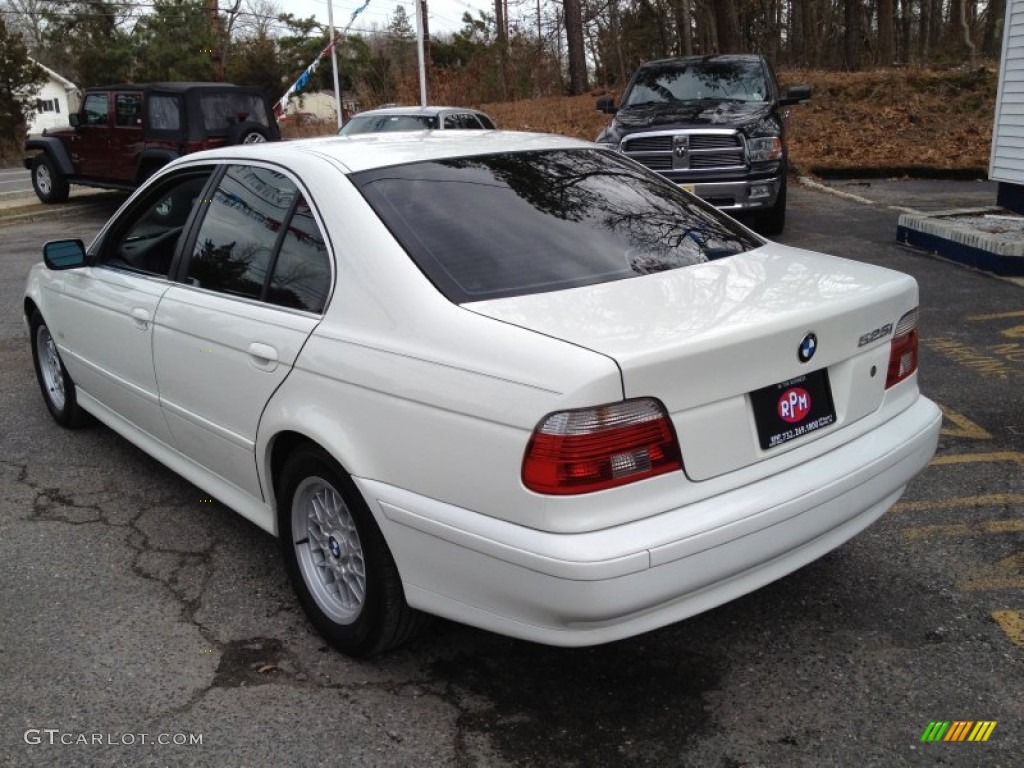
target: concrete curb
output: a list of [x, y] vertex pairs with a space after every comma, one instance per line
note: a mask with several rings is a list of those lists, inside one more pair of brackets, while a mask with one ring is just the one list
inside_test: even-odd
[[47, 219], [59, 219], [109, 208], [108, 197], [120, 193], [112, 192], [91, 192], [77, 197], [73, 196], [65, 203], [55, 205], [39, 203], [34, 197], [11, 200], [0, 198], [0, 228]]
[[1020, 231], [1007, 233], [989, 232], [972, 225], [971, 217], [981, 217], [987, 214], [1003, 213], [1003, 209], [996, 207], [982, 208], [957, 209], [926, 214], [902, 214], [898, 221], [896, 237], [898, 242], [930, 252], [969, 266], [1007, 277], [1024, 277], [1024, 239]]

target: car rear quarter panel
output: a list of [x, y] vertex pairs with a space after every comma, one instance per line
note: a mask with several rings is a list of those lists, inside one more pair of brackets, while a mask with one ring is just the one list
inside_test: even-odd
[[337, 265], [335, 288], [327, 313], [304, 347], [293, 371], [268, 404], [261, 421], [257, 443], [264, 478], [268, 477], [274, 437], [286, 431], [298, 432], [323, 445], [352, 475], [385, 483], [452, 504], [533, 527], [549, 528], [547, 500], [527, 491], [521, 482], [521, 462], [532, 429], [550, 411], [621, 400], [621, 379], [617, 365], [607, 356], [468, 311], [443, 298], [411, 261], [351, 184], [339, 175], [324, 188], [308, 185], [320, 208]]

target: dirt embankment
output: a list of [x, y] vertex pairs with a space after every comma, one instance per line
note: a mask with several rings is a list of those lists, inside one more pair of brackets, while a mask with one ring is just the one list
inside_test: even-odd
[[[825, 175], [949, 175], [984, 176], [987, 172], [998, 77], [994, 65], [970, 69], [950, 70], [900, 69], [853, 73], [787, 70], [779, 73], [783, 85], [813, 84], [812, 101], [791, 108], [789, 121], [791, 161], [801, 172]], [[502, 128], [553, 132], [593, 140], [608, 119], [594, 109], [600, 91], [578, 97], [549, 97], [529, 101], [481, 105]]]

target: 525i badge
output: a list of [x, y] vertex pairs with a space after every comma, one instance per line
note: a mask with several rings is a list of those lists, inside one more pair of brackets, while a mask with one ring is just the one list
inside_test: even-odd
[[861, 335], [858, 342], [858, 347], [862, 347], [879, 339], [886, 337], [892, 333], [893, 327], [893, 323], [888, 323], [868, 333]]

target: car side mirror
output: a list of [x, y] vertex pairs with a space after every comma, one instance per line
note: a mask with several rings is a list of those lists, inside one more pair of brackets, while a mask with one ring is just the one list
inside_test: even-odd
[[80, 117], [79, 113], [69, 113], [69, 122], [72, 127], [77, 128], [80, 126]]
[[615, 114], [617, 110], [615, 103], [614, 97], [610, 95], [606, 95], [597, 99], [596, 106], [597, 111], [607, 114]]
[[43, 247], [43, 258], [48, 269], [56, 271], [83, 267], [86, 263], [86, 254], [83, 241], [79, 239], [57, 240], [47, 242]]
[[801, 103], [810, 100], [813, 90], [813, 86], [809, 85], [791, 86], [786, 89], [779, 101], [780, 106], [791, 105]]

